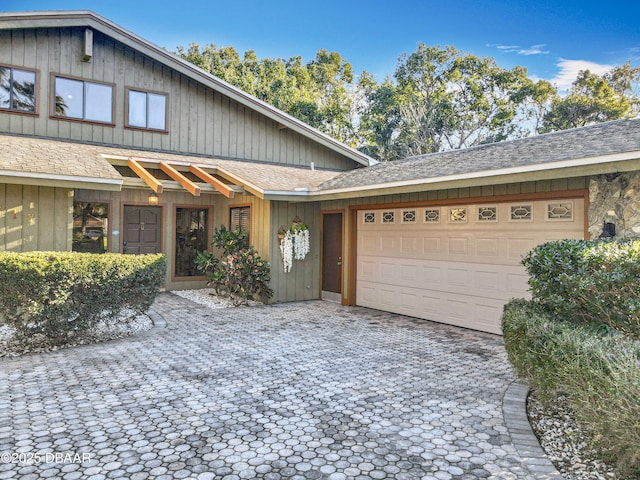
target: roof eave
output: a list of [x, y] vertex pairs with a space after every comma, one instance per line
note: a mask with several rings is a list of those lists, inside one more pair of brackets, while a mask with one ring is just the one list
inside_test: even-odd
[[493, 185], [577, 177], [640, 170], [640, 151], [634, 151], [617, 154], [546, 163], [542, 164], [483, 171], [439, 177], [416, 179], [406, 181], [390, 182], [379, 184], [323, 190], [314, 189], [304, 192], [265, 192], [265, 196], [271, 199], [306, 201], [315, 201], [356, 198], [458, 188], [464, 188]]
[[103, 179], [99, 178], [39, 173], [18, 172], [12, 171], [0, 170], [0, 183], [11, 184], [30, 185], [50, 187], [69, 188], [78, 188], [107, 191], [120, 191], [124, 182], [120, 179]]

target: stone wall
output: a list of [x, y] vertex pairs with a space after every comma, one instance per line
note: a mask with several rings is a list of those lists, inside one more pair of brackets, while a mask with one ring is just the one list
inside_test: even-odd
[[640, 172], [626, 172], [620, 173], [599, 175], [591, 177], [589, 184], [589, 197], [590, 203], [588, 215], [590, 238], [595, 239], [602, 235], [604, 223], [615, 223], [615, 238], [640, 238]]

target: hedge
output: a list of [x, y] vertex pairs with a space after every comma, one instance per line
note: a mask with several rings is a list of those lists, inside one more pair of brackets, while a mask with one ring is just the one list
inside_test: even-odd
[[535, 302], [539, 303], [558, 319], [569, 320], [587, 325], [604, 325], [608, 328], [640, 338], [640, 241], [617, 241], [609, 242], [597, 241], [568, 240], [546, 243], [535, 248], [522, 260], [530, 275], [529, 285]]
[[17, 335], [44, 334], [53, 344], [60, 344], [85, 332], [107, 317], [115, 316], [129, 308], [135, 315], [145, 312], [151, 305], [163, 283], [166, 270], [165, 256], [159, 254], [147, 255], [97, 254], [70, 252], [34, 252], [22, 253], [0, 252], [0, 319], [15, 328]]
[[546, 243], [535, 248], [522, 260], [528, 272], [532, 301], [512, 300], [504, 309], [502, 325], [507, 353], [519, 376], [525, 377], [542, 402], [552, 402], [560, 394], [566, 395], [579, 424], [587, 433], [592, 444], [616, 469], [619, 478], [640, 480], [640, 240], [602, 241], [566, 240]]
[[615, 466], [619, 478], [639, 479], [640, 472], [640, 340], [609, 330], [558, 321], [538, 305], [522, 300], [514, 300], [505, 306], [502, 322], [505, 343], [509, 359], [519, 376], [527, 378], [531, 387], [543, 402], [551, 401], [560, 394], [567, 395], [578, 422], [588, 433], [592, 443], [605, 459]]

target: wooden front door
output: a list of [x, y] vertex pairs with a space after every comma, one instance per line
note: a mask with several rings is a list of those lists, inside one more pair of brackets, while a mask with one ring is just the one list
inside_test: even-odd
[[343, 217], [342, 213], [324, 213], [322, 217], [322, 284], [323, 298], [337, 301], [341, 301], [342, 285], [342, 269]]
[[124, 206], [124, 213], [123, 254], [138, 254], [161, 253], [162, 214], [162, 208], [153, 206]]

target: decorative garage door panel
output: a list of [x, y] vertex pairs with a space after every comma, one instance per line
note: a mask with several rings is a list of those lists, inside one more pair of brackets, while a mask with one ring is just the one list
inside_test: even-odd
[[581, 199], [510, 203], [509, 204], [453, 206], [365, 210], [358, 212], [357, 301], [359, 305], [494, 333], [501, 333], [500, 320], [503, 305], [512, 297], [528, 297], [527, 274], [520, 262], [523, 256], [535, 246], [546, 241], [568, 238], [584, 238], [584, 207]]

